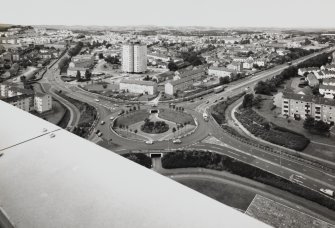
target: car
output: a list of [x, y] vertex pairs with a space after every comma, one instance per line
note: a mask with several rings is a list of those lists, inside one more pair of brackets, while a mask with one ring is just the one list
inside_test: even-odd
[[198, 98], [201, 100], [204, 98], [202, 97]]
[[213, 103], [216, 103], [218, 101], [216, 100], [215, 99]]
[[106, 123], [103, 121], [101, 121], [100, 124], [103, 125]]
[[112, 115], [110, 118], [111, 121], [115, 119], [114, 118]]
[[210, 102], [207, 100], [206, 103], [207, 104]]
[[224, 98], [225, 97], [221, 97], [220, 100], [223, 100]]
[[179, 139], [174, 139], [173, 142], [175, 144], [180, 144], [181, 142], [181, 140]]
[[153, 144], [153, 141], [149, 140], [144, 143], [148, 144]]
[[102, 132], [100, 132], [96, 135], [99, 137], [103, 136], [102, 135]]
[[99, 99], [95, 99], [96, 103], [97, 102], [101, 101]]
[[95, 132], [96, 134], [100, 133], [100, 130], [96, 129]]

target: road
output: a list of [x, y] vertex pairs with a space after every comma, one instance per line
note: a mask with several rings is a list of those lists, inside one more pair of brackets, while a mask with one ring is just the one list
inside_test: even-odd
[[[99, 121], [104, 120], [107, 124], [96, 126], [103, 134], [102, 138], [113, 143], [109, 147], [118, 153], [125, 153], [131, 151], [141, 152], [156, 151], [162, 151], [163, 147], [165, 152], [181, 148], [209, 150], [232, 157], [275, 174], [294, 181], [316, 191], [323, 187], [335, 189], [335, 177], [322, 171], [306, 165], [268, 152], [257, 148], [253, 148], [246, 144], [243, 144], [239, 141], [226, 134], [216, 122], [211, 118], [208, 123], [203, 120], [202, 114], [221, 97], [233, 96], [242, 92], [247, 88], [252, 88], [258, 81], [266, 79], [278, 74], [289, 66], [285, 64], [260, 73], [253, 77], [242, 80], [237, 84], [230, 86], [223, 92], [206, 96], [203, 100], [199, 100], [196, 102], [186, 102], [178, 104], [183, 107], [198, 120], [198, 128], [194, 133], [182, 139], [182, 144], [174, 144], [170, 141], [156, 142], [150, 146], [141, 141], [131, 140], [121, 137], [110, 130], [110, 116], [116, 116], [118, 111], [124, 107], [119, 107], [111, 102], [103, 99], [98, 95], [83, 90], [61, 80], [58, 71], [48, 70], [45, 83], [51, 84], [51, 92], [54, 90], [61, 90], [69, 96], [87, 103], [97, 108], [99, 115]], [[208, 136], [213, 136], [221, 141], [224, 145], [215, 145], [201, 142]], [[292, 62], [295, 65], [321, 53], [316, 53]], [[167, 107], [168, 104], [159, 104], [159, 107]], [[144, 104], [143, 109], [152, 107]]]

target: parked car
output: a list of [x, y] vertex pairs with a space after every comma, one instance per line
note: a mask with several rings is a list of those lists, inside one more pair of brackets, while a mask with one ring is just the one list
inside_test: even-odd
[[100, 133], [100, 130], [96, 129], [95, 132], [96, 134]]
[[100, 138], [102, 136], [102, 132], [100, 132], [97, 134]]
[[149, 140], [144, 143], [148, 144], [153, 144], [153, 141]]
[[106, 123], [103, 121], [101, 121], [100, 124], [103, 125]]
[[101, 101], [99, 99], [95, 99], [96, 103], [97, 102]]

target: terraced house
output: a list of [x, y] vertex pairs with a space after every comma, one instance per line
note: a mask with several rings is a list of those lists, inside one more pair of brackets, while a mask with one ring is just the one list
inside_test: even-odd
[[321, 120], [328, 123], [334, 123], [335, 117], [335, 100], [321, 97], [317, 97], [310, 95], [304, 95], [286, 92], [284, 92], [282, 102], [282, 115], [284, 116], [293, 118], [298, 120], [301, 119], [305, 119], [308, 115], [316, 119], [314, 120]]

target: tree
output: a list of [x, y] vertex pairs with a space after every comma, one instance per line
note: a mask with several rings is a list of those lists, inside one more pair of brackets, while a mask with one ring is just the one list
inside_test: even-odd
[[103, 59], [104, 58], [103, 53], [99, 53], [99, 59]]
[[178, 70], [178, 66], [172, 61], [170, 61], [168, 65], [168, 68], [170, 71], [174, 71]]
[[315, 125], [314, 123], [315, 129], [320, 133], [324, 133], [322, 134], [327, 133], [325, 134], [329, 133], [330, 127], [330, 125], [320, 120], [321, 121], [315, 121]]
[[308, 130], [310, 131], [311, 130], [314, 128], [314, 122], [315, 122], [314, 118], [313, 118], [310, 116], [308, 116], [305, 120], [303, 124], [303, 127]]
[[76, 78], [78, 82], [81, 80], [81, 74], [79, 70], [77, 70]]
[[173, 134], [175, 135], [176, 129], [174, 126], [172, 129]]
[[243, 108], [248, 108], [252, 107], [253, 103], [254, 95], [252, 94], [246, 94], [244, 97], [242, 105]]
[[86, 80], [90, 80], [91, 78], [91, 72], [87, 69], [85, 72], [85, 78]]
[[219, 81], [221, 85], [226, 84], [230, 82], [230, 77], [228, 76], [224, 77], [220, 77], [219, 80]]

